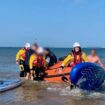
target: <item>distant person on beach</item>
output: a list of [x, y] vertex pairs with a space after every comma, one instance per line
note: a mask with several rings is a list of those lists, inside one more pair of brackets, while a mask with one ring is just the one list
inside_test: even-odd
[[48, 67], [52, 66], [57, 63], [57, 58], [54, 53], [53, 54], [49, 48], [45, 48], [44, 50], [45, 58], [47, 64], [47, 68]]
[[25, 77], [25, 79], [29, 79], [30, 72], [29, 65], [29, 59], [33, 52], [33, 50], [31, 50], [31, 48], [30, 43], [26, 43], [24, 47], [24, 48], [21, 49], [17, 52], [16, 57], [16, 64], [19, 65], [20, 69], [20, 77]]
[[94, 48], [91, 52], [91, 53], [87, 58], [88, 62], [96, 63], [100, 65], [102, 67], [104, 67], [103, 63], [102, 63], [100, 58], [97, 54], [95, 49]]

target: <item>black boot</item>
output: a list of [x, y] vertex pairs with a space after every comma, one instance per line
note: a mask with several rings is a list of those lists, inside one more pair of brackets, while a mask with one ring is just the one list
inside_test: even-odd
[[70, 86], [70, 90], [74, 89], [75, 87], [72, 83]]

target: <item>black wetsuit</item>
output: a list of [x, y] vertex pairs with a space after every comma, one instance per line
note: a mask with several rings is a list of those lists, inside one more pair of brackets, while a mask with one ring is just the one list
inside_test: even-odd
[[34, 80], [39, 81], [43, 81], [43, 80], [45, 76], [45, 68], [43, 67], [39, 67], [41, 68], [36, 67], [35, 71], [36, 77], [35, 76]]
[[57, 64], [57, 57], [55, 56], [56, 55], [51, 52], [45, 56], [46, 62], [48, 63], [48, 67], [53, 66], [56, 62]]

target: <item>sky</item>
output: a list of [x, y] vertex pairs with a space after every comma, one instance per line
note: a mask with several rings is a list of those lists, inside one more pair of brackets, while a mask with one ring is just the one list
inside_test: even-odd
[[22, 46], [27, 42], [33, 43], [36, 42], [40, 44], [41, 46], [54, 47], [71, 47], [74, 42], [80, 42], [82, 47], [105, 47], [105, 0], [0, 0], [0, 46], [15, 47]]

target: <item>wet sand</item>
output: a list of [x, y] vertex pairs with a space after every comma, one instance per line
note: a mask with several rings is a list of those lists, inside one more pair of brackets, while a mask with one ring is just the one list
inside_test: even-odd
[[[104, 99], [105, 95], [104, 97], [100, 96], [102, 97], [90, 97], [78, 95], [81, 93], [77, 93], [76, 92], [77, 96], [69, 95], [72, 94], [69, 89], [70, 88], [66, 89], [67, 87], [63, 84], [58, 84], [44, 83], [46, 82], [41, 83], [37, 83], [29, 81], [25, 81], [20, 87], [3, 93], [0, 93], [0, 105], [79, 105], [77, 104], [82, 105], [105, 105], [105, 101]], [[65, 96], [64, 94], [64, 90], [66, 90], [65, 92]], [[68, 93], [70, 94], [67, 94]]]

